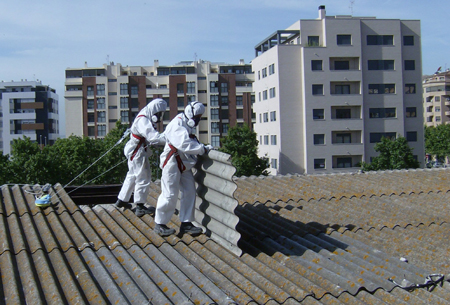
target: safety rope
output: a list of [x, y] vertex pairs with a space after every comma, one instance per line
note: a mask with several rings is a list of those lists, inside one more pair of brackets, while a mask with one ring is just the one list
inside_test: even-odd
[[426, 287], [428, 289], [426, 290], [431, 290], [439, 284], [442, 284], [444, 280], [444, 275], [442, 274], [429, 274], [425, 279], [424, 283], [422, 284], [416, 284], [412, 283], [405, 279], [401, 283], [397, 283], [394, 279], [390, 278], [388, 280], [390, 281], [401, 288], [407, 290], [413, 290], [417, 288], [422, 288]]

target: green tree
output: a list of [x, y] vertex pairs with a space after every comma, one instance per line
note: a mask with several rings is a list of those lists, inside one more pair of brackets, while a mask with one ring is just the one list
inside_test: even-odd
[[12, 176], [11, 163], [9, 159], [9, 155], [3, 155], [1, 152], [0, 154], [0, 185], [6, 184], [10, 183], [11, 180], [10, 180]]
[[222, 146], [219, 150], [232, 156], [232, 162], [236, 169], [235, 176], [249, 176], [253, 175], [257, 176], [262, 175], [268, 175], [268, 171], [266, 170], [269, 166], [268, 160], [265, 158], [259, 158], [257, 154], [258, 141], [256, 133], [253, 131], [246, 124], [242, 127], [236, 126], [229, 129], [228, 136], [221, 139]]
[[418, 161], [414, 159], [412, 152], [412, 148], [410, 148], [405, 137], [399, 137], [393, 140], [383, 137], [380, 142], [375, 145], [375, 151], [380, 153], [378, 156], [373, 158], [371, 163], [362, 162], [362, 168], [364, 171], [375, 170], [388, 170], [399, 169], [418, 168], [420, 165]]
[[450, 125], [446, 124], [442, 124], [435, 127], [433, 126], [429, 127], [425, 127], [424, 133], [425, 141], [425, 153], [436, 156], [437, 159], [442, 159], [447, 156], [450, 156]]

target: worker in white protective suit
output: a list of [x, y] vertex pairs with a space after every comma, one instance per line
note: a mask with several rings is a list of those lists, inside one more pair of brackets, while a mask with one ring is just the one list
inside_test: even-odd
[[147, 208], [145, 205], [150, 189], [151, 175], [150, 163], [148, 158], [152, 151], [146, 146], [150, 145], [163, 146], [165, 142], [164, 134], [157, 131], [156, 123], [160, 122], [163, 115], [167, 107], [167, 103], [162, 99], [158, 98], [153, 100], [139, 112], [130, 129], [131, 132], [130, 139], [125, 146], [124, 153], [128, 160], [128, 171], [118, 196], [116, 206], [120, 208], [122, 207], [131, 209], [132, 205], [128, 203], [134, 191], [134, 201], [136, 204], [135, 214], [140, 217], [146, 214], [154, 214], [154, 208]]
[[205, 106], [201, 103], [196, 101], [191, 103], [185, 108], [184, 113], [178, 114], [167, 126], [165, 132], [166, 142], [164, 150], [160, 157], [160, 167], [162, 168], [161, 187], [161, 193], [158, 199], [155, 216], [155, 232], [162, 236], [167, 236], [175, 233], [174, 229], [167, 226], [168, 223], [175, 211], [179, 193], [181, 193], [179, 217], [181, 222], [180, 233], [187, 233], [193, 235], [202, 234], [202, 229], [193, 225], [195, 206], [196, 193], [194, 177], [191, 169], [197, 163], [197, 155], [202, 155], [210, 151], [213, 146], [201, 144], [193, 134], [194, 129], [199, 123], [201, 117], [205, 111]]

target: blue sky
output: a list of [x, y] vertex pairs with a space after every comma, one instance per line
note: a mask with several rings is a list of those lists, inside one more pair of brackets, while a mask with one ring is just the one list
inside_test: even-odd
[[318, 5], [325, 5], [327, 15], [373, 16], [378, 18], [421, 19], [423, 74], [432, 74], [439, 67], [450, 68], [450, 41], [448, 31], [450, 20], [447, 15], [450, 10], [450, 1], [446, 0], [322, 0], [178, 0], [80, 0], [76, 1], [50, 0], [33, 1], [18, 0], [0, 2], [0, 79], [5, 81], [34, 80], [38, 79], [56, 89], [62, 105], [64, 101], [64, 69], [83, 67], [85, 62], [91, 67], [98, 67], [109, 61], [126, 65], [153, 65], [155, 59], [159, 60], [160, 65], [172, 65], [181, 61], [201, 59], [213, 62], [238, 63], [241, 58], [250, 63], [254, 57], [254, 46], [276, 30], [284, 29], [300, 19], [318, 19]]

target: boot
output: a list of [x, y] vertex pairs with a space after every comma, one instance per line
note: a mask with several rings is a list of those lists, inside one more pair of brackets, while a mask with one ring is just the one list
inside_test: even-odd
[[175, 229], [170, 228], [163, 224], [156, 224], [154, 231], [161, 236], [167, 236], [171, 235], [175, 233]]
[[203, 232], [202, 228], [198, 227], [196, 227], [190, 222], [183, 222], [180, 227], [180, 233], [186, 233], [192, 235], [198, 235], [203, 233]]
[[150, 207], [150, 208], [145, 207], [143, 203], [137, 203], [135, 212], [136, 216], [140, 217], [145, 215], [147, 214], [154, 215], [155, 211], [155, 209], [154, 207]]
[[115, 204], [116, 207], [119, 208], [131, 209], [132, 207], [133, 206], [129, 203], [123, 201], [119, 199], [118, 199]]

